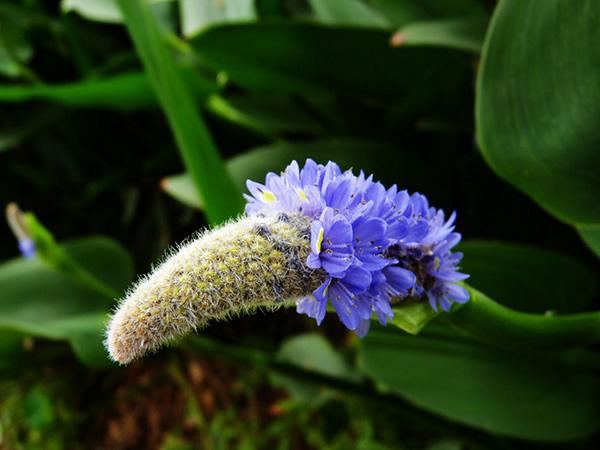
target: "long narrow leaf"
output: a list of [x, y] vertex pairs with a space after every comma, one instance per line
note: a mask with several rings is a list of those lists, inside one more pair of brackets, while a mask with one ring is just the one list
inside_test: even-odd
[[86, 80], [62, 84], [26, 86], [14, 85], [6, 85], [0, 86], [0, 102], [21, 102], [33, 100], [46, 100], [76, 107], [93, 107], [115, 109], [128, 111], [156, 106], [156, 100], [145, 73], [133, 72], [106, 79], [92, 80]]
[[165, 41], [146, 3], [141, 0], [117, 0], [126, 21], [126, 25], [150, 79], [157, 96], [174, 134], [183, 160], [188, 171], [192, 176], [199, 193], [205, 202], [205, 211], [209, 220], [214, 223], [220, 222], [241, 211], [242, 197], [232, 182], [206, 126], [198, 111], [179, 68], [170, 54]]

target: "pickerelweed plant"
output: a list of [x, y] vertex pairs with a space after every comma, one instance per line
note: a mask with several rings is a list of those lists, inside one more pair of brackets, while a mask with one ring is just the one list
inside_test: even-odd
[[464, 303], [469, 300], [469, 291], [455, 282], [468, 278], [457, 267], [463, 254], [451, 251], [462, 237], [454, 231], [455, 212], [446, 220], [444, 212], [429, 206], [427, 198], [419, 193], [411, 194], [394, 186], [388, 189], [363, 173], [344, 172], [333, 162], [321, 166], [309, 159], [301, 170], [296, 160], [280, 175], [268, 174], [265, 185], [248, 180], [246, 215], [221, 227], [203, 234], [183, 246], [131, 291], [112, 318], [107, 331], [107, 346], [113, 359], [124, 364], [151, 350], [210, 321], [263, 306], [274, 308], [296, 302], [297, 311], [314, 318], [320, 325], [330, 304], [345, 326], [362, 337], [368, 333], [371, 318], [375, 316], [384, 326], [395, 317], [391, 305], [427, 301], [433, 310], [449, 311], [453, 302]]

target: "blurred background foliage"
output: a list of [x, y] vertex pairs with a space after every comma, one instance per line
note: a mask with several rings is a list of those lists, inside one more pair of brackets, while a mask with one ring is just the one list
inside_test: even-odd
[[457, 211], [464, 271], [473, 275], [468, 283], [501, 304], [528, 313], [565, 314], [597, 309], [600, 238], [599, 130], [600, 4], [594, 1], [546, 0], [206, 0], [1, 0], [0, 13], [0, 204], [18, 203], [26, 213], [19, 218], [38, 249], [35, 259], [19, 257], [16, 241], [6, 224], [0, 224], [0, 448], [330, 448], [334, 449], [597, 448], [600, 423], [600, 357], [594, 348], [555, 352], [509, 352], [487, 347], [435, 320], [415, 338], [393, 327], [375, 327], [366, 339], [358, 340], [331, 317], [319, 329], [310, 319], [285, 310], [218, 323], [170, 349], [125, 368], [111, 364], [102, 345], [105, 317], [128, 286], [160, 260], [169, 246], [241, 212], [246, 178], [261, 181], [268, 171], [280, 171], [293, 159], [335, 160], [343, 167], [372, 173], [385, 184], [426, 194], [434, 206]]

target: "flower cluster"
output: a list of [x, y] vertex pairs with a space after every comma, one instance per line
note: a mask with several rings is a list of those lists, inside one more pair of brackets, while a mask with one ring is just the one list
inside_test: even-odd
[[452, 301], [462, 304], [470, 299], [468, 291], [455, 283], [469, 276], [458, 272], [457, 265], [462, 257], [461, 253], [452, 253], [451, 249], [460, 241], [461, 235], [454, 232], [455, 212], [446, 221], [443, 211], [430, 207], [426, 197], [417, 193], [410, 196], [406, 190], [398, 191], [395, 185], [388, 189], [362, 172], [357, 176], [350, 171], [342, 172], [337, 164], [330, 162], [323, 167], [309, 158], [302, 170], [296, 161], [292, 162], [281, 175], [268, 174], [264, 185], [251, 181], [246, 183], [251, 195], [247, 195], [246, 211], [249, 215], [268, 212], [301, 213], [312, 219], [310, 234], [311, 252], [305, 262], [308, 267], [326, 271], [326, 280], [308, 297], [297, 302], [297, 311], [316, 319], [320, 325], [330, 301], [343, 323], [362, 337], [368, 332], [373, 311], [384, 326], [394, 315], [390, 302], [405, 299], [428, 298], [433, 309], [437, 311], [439, 306], [446, 311], [450, 309]]

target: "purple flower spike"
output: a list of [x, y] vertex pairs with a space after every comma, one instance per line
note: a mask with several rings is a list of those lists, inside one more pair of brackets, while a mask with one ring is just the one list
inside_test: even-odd
[[460, 273], [458, 265], [463, 255], [451, 250], [461, 240], [461, 235], [454, 232], [455, 212], [446, 221], [444, 211], [431, 207], [426, 196], [416, 193], [411, 195], [405, 190], [399, 191], [395, 185], [388, 189], [362, 172], [357, 177], [350, 171], [343, 172], [334, 161], [321, 166], [309, 158], [302, 169], [294, 160], [281, 175], [269, 174], [264, 185], [248, 181], [247, 214], [280, 212], [303, 215], [312, 219], [310, 231], [310, 254], [305, 262], [309, 268], [322, 271], [327, 278], [312, 295], [297, 302], [297, 311], [316, 319], [318, 324], [323, 320], [329, 301], [345, 325], [362, 337], [367, 334], [373, 313], [384, 326], [394, 315], [391, 302], [399, 303], [408, 298], [428, 300], [433, 309], [448, 311], [453, 303], [463, 303], [469, 300], [469, 292], [455, 282], [466, 279], [468, 275]]

